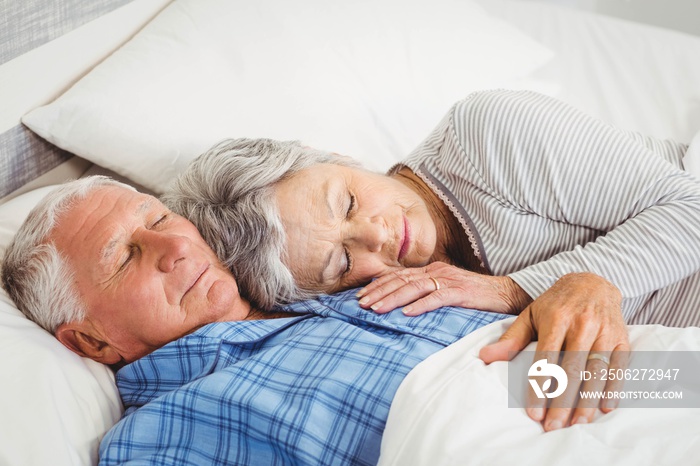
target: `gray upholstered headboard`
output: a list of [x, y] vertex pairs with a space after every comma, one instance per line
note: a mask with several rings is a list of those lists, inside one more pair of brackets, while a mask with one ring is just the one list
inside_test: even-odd
[[[72, 154], [62, 150], [35, 135], [20, 123], [22, 115], [36, 106], [49, 101], [111, 52], [114, 47], [120, 45], [152, 17], [153, 12], [159, 10], [165, 2], [159, 0], [124, 0], [0, 0], [0, 198], [14, 191], [27, 183], [71, 158]], [[42, 66], [41, 58], [46, 56], [47, 48], [60, 42], [64, 35], [71, 33], [80, 33], [79, 28], [127, 4], [135, 10], [124, 17], [140, 16], [127, 25], [119, 25], [119, 33], [123, 35], [118, 42], [105, 42], [101, 56], [86, 59], [83, 69], [53, 70], [50, 65]], [[79, 55], [81, 50], [69, 49], [56, 48], [62, 53]], [[55, 72], [63, 80], [59, 83], [49, 83]]]

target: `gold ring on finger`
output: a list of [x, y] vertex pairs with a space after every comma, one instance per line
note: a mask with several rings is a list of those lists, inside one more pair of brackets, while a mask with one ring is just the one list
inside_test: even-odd
[[587, 358], [587, 360], [599, 360], [603, 362], [607, 365], [609, 366], [610, 364], [610, 360], [608, 357], [598, 353], [591, 353]]
[[440, 289], [440, 285], [437, 279], [429, 276], [429, 277], [433, 282], [435, 286], [435, 291], [441, 290]]

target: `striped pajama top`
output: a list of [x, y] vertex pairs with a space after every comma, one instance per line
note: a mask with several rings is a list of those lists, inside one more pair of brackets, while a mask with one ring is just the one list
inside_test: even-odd
[[670, 141], [663, 141], [619, 130], [552, 98], [531, 92], [498, 90], [476, 93], [456, 104], [423, 143], [392, 171], [407, 166], [420, 176], [447, 205], [461, 223], [482, 266], [492, 275], [508, 275], [535, 299], [565, 273], [587, 271], [599, 274], [615, 284], [623, 294], [623, 314], [628, 324], [655, 323], [671, 326], [699, 325], [700, 308], [700, 182], [682, 169], [681, 160], [688, 146]]

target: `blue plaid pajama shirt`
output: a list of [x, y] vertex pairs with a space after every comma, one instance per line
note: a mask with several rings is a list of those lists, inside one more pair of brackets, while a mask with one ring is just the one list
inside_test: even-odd
[[419, 317], [406, 317], [399, 310], [381, 316], [361, 309], [350, 291], [288, 306], [287, 310], [304, 314], [296, 317], [266, 320], [213, 323], [163, 347], [120, 370], [116, 377], [126, 411], [121, 421], [108, 432], [100, 446], [100, 464], [179, 465], [294, 465], [377, 464], [383, 432], [392, 400], [401, 382], [411, 369], [428, 356], [482, 326], [509, 316], [500, 314], [446, 307]]

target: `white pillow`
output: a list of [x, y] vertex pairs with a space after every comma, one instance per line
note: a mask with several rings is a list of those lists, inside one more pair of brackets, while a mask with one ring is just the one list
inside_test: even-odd
[[[15, 465], [32, 465], [47, 464], [65, 466], [97, 464], [98, 444], [104, 434], [122, 415], [122, 407], [112, 372], [107, 367], [93, 361], [81, 358], [67, 349], [50, 334], [23, 316], [4, 291], [0, 288], [0, 373], [3, 381], [0, 386], [0, 464]], [[26, 193], [0, 206], [0, 259], [14, 234], [31, 209], [53, 186]]]
[[55, 102], [30, 112], [22, 121], [42, 137], [63, 148], [159, 192], [195, 157], [225, 137], [264, 137], [301, 140], [307, 144], [357, 157], [370, 168], [384, 170], [405, 156], [423, 139], [454, 102], [475, 90], [496, 87], [529, 87], [518, 82], [553, 57], [550, 51], [503, 21], [491, 16], [474, 2], [465, 0], [373, 0], [349, 1], [303, 0], [182, 0], [173, 2], [129, 42], [93, 70]]

